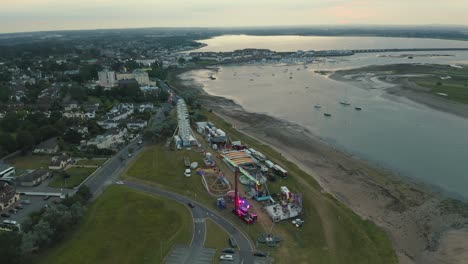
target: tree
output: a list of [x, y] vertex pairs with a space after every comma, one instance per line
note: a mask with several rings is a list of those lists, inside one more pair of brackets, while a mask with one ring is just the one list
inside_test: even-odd
[[82, 185], [77, 191], [75, 194], [82, 202], [82, 204], [85, 204], [91, 199], [92, 195], [91, 191], [90, 190], [88, 186]]
[[10, 89], [8, 88], [10, 87], [0, 85], [0, 102], [5, 103], [9, 101], [12, 94]]
[[18, 148], [20, 148], [24, 150], [27, 150], [33, 147], [35, 143], [34, 138], [30, 132], [28, 131], [19, 131], [16, 137], [16, 141]]
[[79, 144], [82, 139], [82, 135], [78, 132], [76, 130], [68, 129], [66, 133], [64, 134], [63, 138], [66, 142], [74, 144]]
[[1, 125], [2, 129], [8, 132], [14, 132], [19, 128], [20, 124], [19, 116], [14, 112], [7, 112], [5, 116], [1, 122]]
[[14, 138], [11, 134], [5, 133], [0, 132], [0, 147], [1, 147], [9, 153], [14, 152], [17, 148], [16, 142]]
[[29, 255], [36, 250], [36, 242], [37, 238], [33, 232], [28, 232], [23, 234], [21, 244], [20, 251], [23, 256], [25, 256]]
[[13, 264], [20, 263], [21, 259], [21, 250], [20, 252], [21, 244], [21, 236], [19, 233], [15, 232], [0, 232], [0, 250], [1, 262], [4, 263], [9, 263]]
[[46, 247], [51, 242], [50, 237], [53, 235], [54, 231], [51, 227], [48, 222], [44, 220], [40, 220], [39, 223], [34, 226], [34, 235], [35, 235], [37, 239], [36, 241], [36, 245], [40, 248]]

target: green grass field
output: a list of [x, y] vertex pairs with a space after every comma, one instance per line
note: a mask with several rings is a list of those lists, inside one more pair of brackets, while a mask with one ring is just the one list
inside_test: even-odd
[[[270, 252], [278, 263], [292, 262], [297, 263], [309, 263], [311, 259], [318, 263], [397, 263], [397, 259], [391, 243], [386, 233], [371, 222], [363, 220], [331, 196], [321, 193], [320, 187], [314, 179], [271, 148], [233, 129], [231, 125], [212, 113], [206, 111], [202, 113], [219, 128], [223, 129], [235, 140], [241, 140], [268, 156], [271, 160], [284, 166], [291, 176], [286, 179], [269, 184], [269, 191], [278, 192], [281, 185], [285, 185], [293, 191], [303, 193], [304, 207], [304, 217], [306, 224], [300, 229], [294, 228], [290, 222], [276, 223], [272, 232], [283, 237], [284, 241], [279, 248], [271, 249], [260, 245], [258, 249]], [[200, 162], [201, 156], [193, 151], [170, 151], [159, 145], [147, 148], [127, 172], [127, 176], [150, 183], [161, 186], [194, 198], [210, 207], [214, 208], [215, 199], [207, 194], [198, 175], [187, 179], [183, 175], [183, 156], [190, 156], [192, 161]], [[235, 217], [228, 209], [219, 213], [244, 230], [255, 241], [260, 234], [265, 232], [271, 228], [271, 220], [263, 219], [258, 223], [248, 226]], [[257, 212], [261, 206], [257, 203]]]
[[96, 166], [100, 166], [108, 159], [81, 159], [76, 161], [75, 165], [87, 165]]
[[190, 243], [192, 236], [192, 224], [190, 212], [186, 207], [176, 202], [129, 189], [121, 186], [111, 186], [91, 205], [78, 229], [73, 233], [62, 243], [43, 255], [37, 263], [46, 264], [65, 264], [98, 263], [102, 264], [127, 263], [162, 263], [162, 260], [167, 254], [175, 243]]
[[215, 263], [219, 263], [219, 258], [223, 249], [230, 247], [228, 243], [229, 236], [227, 232], [217, 224], [211, 220], [207, 220], [206, 223], [207, 236], [206, 237], [204, 246], [208, 248], [212, 248], [217, 250], [215, 255], [214, 262]]
[[85, 168], [74, 167], [67, 169], [65, 172], [69, 174], [71, 176], [65, 180], [62, 176], [56, 175], [54, 178], [49, 184], [50, 187], [61, 188], [72, 188], [77, 186], [97, 169], [95, 168]]
[[17, 169], [22, 169], [27, 170], [43, 168], [47, 169], [51, 161], [51, 157], [46, 155], [28, 155], [24, 156], [19, 156], [15, 157], [12, 159], [7, 160], [7, 163], [12, 165], [13, 166]]
[[438, 95], [440, 97], [455, 101], [466, 104], [468, 104], [468, 73], [464, 79], [452, 79], [442, 80], [438, 77], [430, 76], [431, 77], [412, 78], [411, 81], [415, 82], [417, 85], [428, 88], [430, 89], [430, 93], [437, 95], [437, 93], [443, 93], [447, 94], [447, 97]]

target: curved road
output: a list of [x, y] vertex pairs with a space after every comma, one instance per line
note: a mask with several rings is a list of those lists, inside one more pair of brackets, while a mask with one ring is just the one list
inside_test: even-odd
[[185, 205], [191, 203], [195, 206], [192, 210], [191, 208], [194, 219], [194, 234], [191, 246], [195, 248], [202, 248], [205, 240], [205, 226], [204, 219], [208, 218], [216, 223], [226, 230], [236, 241], [239, 247], [240, 263], [254, 263], [252, 252], [254, 250], [254, 246], [247, 236], [241, 230], [228, 220], [223, 217], [218, 215], [216, 211], [208, 208], [201, 204], [196, 202], [185, 196], [159, 188], [132, 182], [124, 181], [123, 184], [131, 188], [143, 191], [160, 196], [172, 199]]

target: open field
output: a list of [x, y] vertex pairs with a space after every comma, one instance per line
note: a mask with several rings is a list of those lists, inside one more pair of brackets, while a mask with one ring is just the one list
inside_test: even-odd
[[[267, 155], [274, 161], [286, 167], [291, 175], [288, 179], [270, 184], [269, 189], [273, 192], [279, 192], [279, 186], [286, 185], [292, 190], [304, 194], [305, 218], [306, 224], [300, 229], [296, 229], [288, 222], [279, 223], [274, 225], [273, 233], [281, 236], [284, 240], [279, 248], [275, 249], [258, 246], [262, 251], [270, 251], [278, 263], [290, 262], [307, 263], [312, 259], [320, 263], [396, 263], [397, 259], [386, 233], [371, 222], [360, 219], [356, 214], [338, 202], [331, 196], [322, 193], [319, 185], [313, 179], [291, 162], [287, 161], [278, 153], [269, 147], [261, 144], [255, 140], [235, 130], [227, 123], [220, 118], [206, 111], [204, 114], [218, 127], [226, 131], [235, 140], [239, 139]], [[183, 155], [191, 155], [191, 160], [201, 160], [201, 156], [193, 151], [170, 151], [157, 144], [146, 149], [125, 174], [130, 177], [167, 188], [194, 198], [210, 207], [214, 208], [215, 199], [209, 196], [202, 185], [200, 177], [194, 175], [190, 178], [184, 178], [183, 173]], [[248, 226], [243, 223], [228, 210], [220, 211], [221, 214], [239, 226], [255, 241], [259, 235], [268, 231], [272, 226], [271, 220], [264, 216], [259, 203], [253, 202], [255, 211], [264, 217], [258, 223]]]
[[219, 258], [222, 254], [221, 253], [223, 249], [230, 247], [228, 242], [229, 236], [227, 232], [218, 225], [212, 221], [210, 220], [206, 220], [206, 226], [207, 234], [204, 246], [207, 248], [213, 248], [217, 250], [215, 255], [214, 260], [215, 263], [219, 263]]
[[111, 186], [92, 204], [79, 228], [74, 232], [62, 243], [48, 252], [38, 262], [46, 264], [53, 263], [57, 264], [62, 263], [72, 264], [77, 263], [162, 263], [162, 260], [167, 254], [175, 243], [190, 243], [192, 235], [192, 224], [190, 212], [186, 207], [174, 201], [168, 200], [136, 191], [120, 186]]
[[84, 168], [74, 167], [67, 169], [65, 172], [71, 176], [65, 180], [61, 175], [56, 175], [53, 180], [49, 184], [50, 187], [63, 188], [72, 188], [77, 186], [97, 169], [95, 168]]
[[22, 169], [27, 170], [43, 168], [48, 168], [48, 166], [51, 161], [51, 157], [46, 155], [28, 155], [24, 156], [17, 156], [11, 159], [7, 160], [7, 163], [12, 165], [13, 166], [17, 169]]
[[87, 165], [96, 166], [100, 166], [108, 159], [81, 159], [76, 161], [75, 165]]

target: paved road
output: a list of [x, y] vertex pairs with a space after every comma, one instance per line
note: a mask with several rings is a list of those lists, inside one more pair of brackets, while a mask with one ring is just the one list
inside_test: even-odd
[[[105, 187], [113, 183], [119, 176], [130, 161], [136, 157], [143, 147], [138, 145], [138, 141], [142, 138], [141, 137], [137, 137], [115, 155], [110, 158], [92, 177], [87, 180], [84, 184], [89, 187], [94, 199], [98, 197], [103, 191]], [[132, 148], [133, 150], [131, 157], [129, 157], [129, 148]]]
[[[192, 242], [192, 248], [198, 248], [203, 246], [205, 238], [205, 226], [204, 219], [208, 218], [210, 219], [225, 229], [237, 242], [239, 249], [240, 259], [241, 257], [240, 263], [254, 263], [252, 252], [254, 250], [254, 246], [252, 243], [244, 233], [228, 220], [218, 215], [215, 211], [204, 206], [182, 195], [158, 188], [132, 182], [125, 181], [124, 185], [132, 188], [175, 200], [180, 203], [185, 204], [191, 203], [196, 206], [192, 210], [195, 225], [194, 228], [194, 234]], [[195, 251], [191, 254], [199, 254]]]

